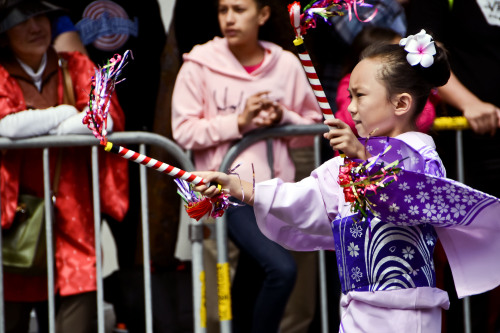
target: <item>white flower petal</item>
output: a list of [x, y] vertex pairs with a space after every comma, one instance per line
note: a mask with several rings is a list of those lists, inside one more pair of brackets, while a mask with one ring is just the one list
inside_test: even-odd
[[433, 64], [434, 60], [433, 56], [428, 54], [422, 54], [421, 57], [420, 63], [422, 67], [427, 68], [431, 66]]
[[415, 38], [420, 44], [426, 44], [431, 42], [432, 40], [431, 36], [426, 34], [424, 35], [420, 35]]
[[407, 58], [408, 63], [412, 66], [414, 66], [421, 62], [422, 56], [422, 55], [417, 53], [408, 53], [406, 58]]
[[425, 46], [424, 50], [423, 50], [425, 54], [431, 55], [435, 55], [436, 53], [435, 43], [432, 41], [427, 45]]
[[426, 35], [426, 31], [423, 29], [422, 28], [420, 32], [415, 35], [418, 37], [424, 35]]
[[399, 43], [400, 46], [405, 46], [407, 42], [408, 38], [402, 38]]
[[419, 47], [419, 43], [414, 39], [410, 39], [412, 40], [408, 40], [404, 49], [408, 52], [414, 53], [418, 53], [419, 52], [418, 47]]

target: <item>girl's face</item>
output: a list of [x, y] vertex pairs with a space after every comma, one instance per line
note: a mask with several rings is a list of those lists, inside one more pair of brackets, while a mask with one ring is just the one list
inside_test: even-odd
[[259, 9], [259, 8], [255, 0], [219, 0], [218, 11], [218, 17], [220, 28], [223, 34], [227, 39], [230, 47], [235, 47], [242, 46], [248, 43], [255, 43], [258, 38], [259, 27], [263, 25], [267, 20], [269, 16], [269, 7], [266, 6]]
[[40, 15], [31, 18], [9, 29], [6, 33], [9, 45], [15, 56], [26, 62], [33, 59], [41, 58], [51, 44], [51, 32], [50, 21], [46, 15]]
[[368, 135], [381, 136], [394, 136], [398, 135], [398, 119], [395, 114], [395, 105], [388, 99], [386, 86], [376, 77], [381, 64], [379, 59], [363, 59], [353, 70], [350, 78], [349, 87], [351, 102], [348, 107], [358, 133], [362, 137], [367, 137]]

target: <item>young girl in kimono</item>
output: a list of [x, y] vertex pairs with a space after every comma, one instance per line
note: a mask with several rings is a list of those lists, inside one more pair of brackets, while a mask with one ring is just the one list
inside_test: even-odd
[[[416, 131], [415, 120], [422, 110], [431, 90], [446, 83], [450, 75], [446, 53], [422, 30], [419, 34], [402, 39], [399, 45], [375, 45], [365, 50], [358, 65], [354, 68], [349, 84], [351, 99], [349, 109], [361, 139], [357, 139], [348, 125], [338, 119], [326, 120], [325, 124], [335, 128], [324, 135], [334, 149], [342, 150], [348, 158], [336, 157], [326, 162], [311, 173], [310, 177], [296, 183], [286, 183], [279, 179], [257, 183], [254, 189], [251, 183], [240, 181], [239, 176], [220, 173], [196, 172], [208, 181], [217, 183], [231, 195], [253, 206], [260, 229], [266, 236], [287, 248], [302, 251], [325, 249], [335, 249], [343, 295], [341, 299], [342, 310], [340, 332], [441, 332], [441, 310], [450, 307], [447, 292], [436, 288], [433, 256], [438, 233], [449, 260], [454, 276], [459, 297], [487, 291], [500, 283], [499, 267], [494, 256], [500, 248], [496, 243], [487, 241], [500, 237], [499, 227], [490, 209], [500, 211], [499, 200], [445, 178], [445, 170], [430, 136]], [[373, 211], [366, 209], [364, 213], [353, 208], [340, 184], [339, 175], [343, 176], [348, 162], [354, 159], [359, 161], [374, 160], [388, 162], [403, 160], [396, 181], [384, 188], [379, 188], [370, 199]], [[207, 196], [217, 195], [220, 190], [214, 186], [199, 185], [194, 189]]]

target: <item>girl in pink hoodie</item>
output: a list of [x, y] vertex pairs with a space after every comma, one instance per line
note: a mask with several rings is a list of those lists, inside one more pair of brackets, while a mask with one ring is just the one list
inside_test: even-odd
[[[184, 55], [184, 63], [177, 77], [172, 100], [172, 119], [173, 137], [182, 148], [191, 149], [197, 170], [218, 170], [221, 162], [229, 148], [246, 134], [256, 129], [288, 124], [311, 124], [322, 120], [321, 112], [299, 61], [296, 56], [273, 43], [259, 40], [259, 31], [271, 18], [271, 8], [266, 0], [220, 0], [218, 7], [219, 24], [224, 38], [217, 37], [205, 44], [195, 46], [190, 53]], [[291, 254], [279, 245], [267, 239], [258, 229], [252, 207], [244, 206], [227, 212], [229, 238], [240, 248], [240, 257], [233, 285], [233, 321], [235, 333], [239, 331], [242, 325], [254, 332], [277, 332], [284, 309], [295, 282], [296, 266]], [[234, 162], [241, 165], [236, 171], [242, 179], [252, 181], [252, 162], [255, 168], [255, 180], [260, 181], [271, 179], [271, 170], [268, 165], [266, 143], [259, 142], [246, 149]], [[248, 302], [248, 298], [238, 299], [239, 290], [249, 289], [247, 285], [239, 287], [239, 272], [250, 264], [260, 268], [264, 275], [264, 280], [257, 294], [254, 307], [244, 314], [239, 311], [239, 306]], [[288, 181], [294, 181], [295, 168], [288, 152], [290, 139], [273, 139], [274, 162], [273, 167], [274, 175]], [[243, 315], [253, 315], [252, 323], [240, 322]]]

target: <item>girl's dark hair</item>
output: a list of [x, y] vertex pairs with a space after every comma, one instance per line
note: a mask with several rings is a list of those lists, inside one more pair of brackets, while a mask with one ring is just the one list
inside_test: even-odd
[[367, 26], [362, 29], [356, 36], [353, 40], [348, 53], [346, 57], [343, 69], [343, 76], [351, 73], [354, 68], [358, 62], [361, 54], [365, 48], [373, 44], [378, 43], [392, 43], [397, 38], [401, 38], [401, 35], [395, 31], [389, 28], [374, 26]]
[[365, 59], [380, 59], [382, 64], [377, 77], [385, 84], [389, 98], [397, 94], [406, 92], [410, 94], [415, 102], [415, 111], [413, 115], [414, 119], [421, 113], [433, 88], [445, 85], [450, 77], [450, 66], [448, 61], [447, 52], [443, 47], [435, 43], [436, 53], [434, 56], [434, 63], [426, 69], [419, 64], [411, 66], [406, 59], [407, 53], [402, 46], [394, 44], [375, 44], [368, 47], [362, 52], [360, 60]]

